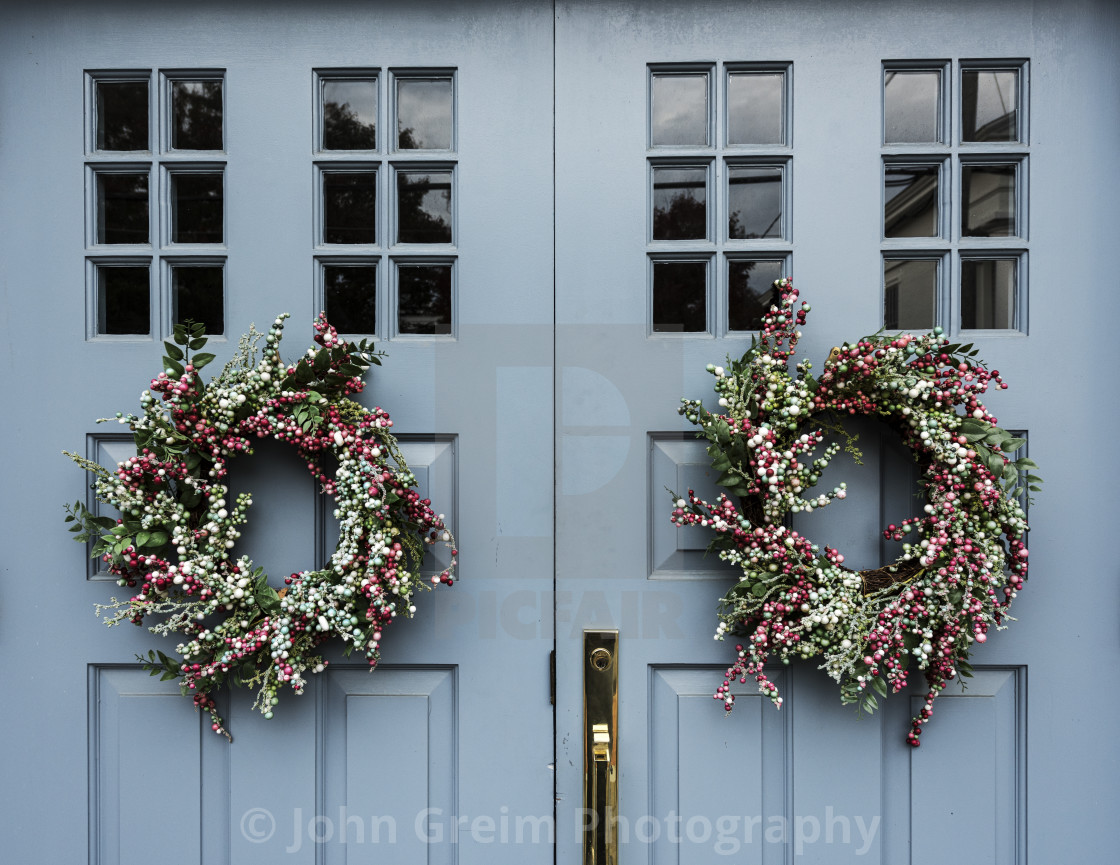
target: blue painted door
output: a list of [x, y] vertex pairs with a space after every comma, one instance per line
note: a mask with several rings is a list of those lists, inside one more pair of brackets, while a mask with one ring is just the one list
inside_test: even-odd
[[[275, 862], [579, 862], [583, 801], [582, 632], [590, 627], [620, 630], [620, 862], [1053, 862], [1107, 856], [1117, 748], [1103, 732], [1119, 706], [1099, 675], [1119, 661], [1113, 625], [1085, 613], [1118, 601], [1105, 545], [1116, 510], [1101, 491], [1097, 431], [1117, 424], [1109, 389], [1110, 329], [1120, 310], [1104, 239], [1120, 228], [1110, 197], [1120, 178], [1107, 147], [1117, 136], [1116, 11], [1102, 2], [957, 4], [495, 3], [408, 3], [169, 7], [135, 3], [51, 4], [6, 11], [0, 41], [0, 234], [7, 558], [0, 589], [7, 849], [21, 861]], [[991, 402], [1005, 427], [1024, 431], [1048, 482], [1031, 515], [1032, 576], [1011, 626], [976, 653], [977, 678], [941, 697], [920, 751], [902, 743], [915, 697], [895, 696], [871, 719], [840, 706], [833, 685], [808, 664], [785, 669], [781, 712], [744, 685], [730, 719], [712, 699], [730, 648], [712, 640], [716, 602], [732, 577], [703, 555], [704, 536], [670, 530], [667, 487], [711, 488], [703, 452], [674, 411], [680, 396], [708, 396], [706, 364], [743, 351], [755, 293], [774, 276], [791, 275], [815, 311], [802, 349], [819, 362], [834, 343], [886, 327], [943, 327], [975, 343], [1013, 385]], [[86, 480], [59, 453], [76, 449], [110, 465], [129, 452], [117, 428], [93, 420], [135, 407], [175, 316], [193, 306], [209, 317], [220, 361], [248, 326], [291, 311], [286, 350], [297, 353], [324, 304], [390, 353], [362, 398], [391, 410], [411, 466], [458, 536], [461, 582], [421, 597], [416, 619], [396, 625], [374, 675], [342, 658], [266, 722], [239, 691], [224, 706], [236, 743], [214, 736], [174, 689], [133, 664], [154, 638], [130, 626], [108, 631], [91, 612], [115, 590], [62, 531], [60, 505], [84, 494]], [[276, 579], [319, 562], [332, 546], [330, 514], [292, 454], [262, 446], [235, 479], [256, 501], [241, 546]], [[908, 502], [910, 477], [895, 443], [864, 427], [865, 466], [842, 468], [851, 499], [801, 527], [867, 565], [890, 553], [872, 539]], [[175, 100], [195, 100], [210, 114], [209, 134], [178, 123]], [[550, 702], [548, 651], [556, 649], [555, 708]]]
[[[2, 32], [4, 366], [6, 399], [25, 406], [6, 428], [5, 443], [21, 455], [5, 467], [7, 563], [3, 580], [4, 686], [6, 860], [98, 863], [405, 862], [552, 863], [553, 755], [549, 675], [551, 603], [552, 117], [551, 7], [500, 3], [488, 9], [411, 2], [373, 6], [337, 4], [154, 7], [143, 2], [5, 7]], [[173, 317], [203, 316], [219, 363], [234, 354], [240, 333], [291, 312], [283, 348], [291, 358], [310, 346], [312, 319], [325, 306], [389, 354], [361, 398], [389, 410], [411, 468], [458, 538], [462, 564], [456, 586], [421, 594], [416, 617], [387, 631], [379, 670], [337, 653], [300, 698], [284, 692], [271, 722], [252, 711], [250, 691], [231, 693], [223, 709], [235, 742], [214, 735], [173, 683], [150, 678], [133, 656], [164, 645], [140, 628], [99, 624], [92, 606], [121, 593], [62, 532], [61, 505], [86, 495], [88, 479], [60, 454], [75, 449], [111, 466], [129, 451], [118, 425], [96, 425], [96, 418], [131, 410], [158, 367]], [[232, 488], [252, 491], [254, 502], [240, 545], [274, 580], [320, 564], [333, 549], [332, 518], [293, 451], [266, 446], [235, 464]], [[506, 599], [518, 592], [532, 602], [512, 619]]]
[[[581, 631], [590, 625], [620, 630], [620, 862], [1052, 862], [1112, 856], [1109, 804], [1116, 801], [1117, 746], [1100, 735], [1118, 700], [1099, 675], [1118, 661], [1112, 617], [1086, 613], [1118, 592], [1103, 540], [1115, 513], [1091, 441], [1118, 420], [1110, 369], [1116, 353], [1108, 333], [1117, 312], [1110, 262], [1098, 243], [1117, 226], [1110, 199], [1120, 177], [1103, 147], [1117, 132], [1116, 11], [1107, 3], [557, 3], [557, 518], [558, 796], [562, 802], [582, 797]], [[1017, 620], [974, 653], [977, 676], [941, 696], [917, 751], [903, 743], [924, 691], [893, 697], [871, 718], [840, 705], [836, 685], [810, 662], [779, 669], [780, 712], [746, 683], [729, 718], [711, 697], [731, 659], [733, 643], [714, 641], [716, 607], [732, 576], [703, 555], [706, 536], [671, 526], [669, 489], [714, 492], [706, 455], [675, 411], [681, 396], [716, 402], [705, 365], [743, 354], [757, 295], [778, 275], [791, 276], [813, 310], [798, 351], [820, 368], [831, 347], [880, 329], [942, 327], [969, 343], [1011, 383], [988, 403], [1005, 427], [1023, 431], [1047, 481], [1030, 514], [1031, 577], [1013, 609]], [[897, 555], [879, 544], [880, 531], [915, 508], [906, 456], [873, 425], [860, 428], [865, 465], [829, 469], [850, 486], [847, 501], [798, 522], [799, 531], [843, 550], [854, 567], [875, 567]], [[559, 812], [560, 862], [576, 861], [579, 812]]]

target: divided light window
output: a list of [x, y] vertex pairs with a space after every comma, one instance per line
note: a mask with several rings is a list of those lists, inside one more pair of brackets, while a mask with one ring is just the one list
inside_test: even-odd
[[225, 271], [227, 243], [225, 220], [225, 76], [223, 70], [138, 70], [94, 70], [85, 73], [86, 267], [87, 339], [151, 338], [169, 335], [174, 324], [189, 318], [203, 322], [210, 336], [224, 335], [226, 302]]
[[1028, 65], [1025, 60], [935, 61], [891, 61], [883, 64], [882, 76], [882, 202], [883, 320], [886, 330], [924, 330], [939, 325], [949, 331], [1027, 332], [1027, 182], [1028, 166], [1027, 103]]
[[316, 302], [339, 332], [383, 339], [455, 336], [457, 229], [456, 73], [453, 69], [388, 69], [374, 68], [316, 69], [314, 134]]
[[688, 334], [717, 335], [760, 328], [762, 314], [770, 303], [772, 281], [789, 274], [792, 243], [792, 155], [791, 64], [786, 62], [746, 63], [728, 62], [713, 64], [655, 64], [648, 66], [648, 214], [647, 247], [649, 294], [648, 326], [651, 334]]

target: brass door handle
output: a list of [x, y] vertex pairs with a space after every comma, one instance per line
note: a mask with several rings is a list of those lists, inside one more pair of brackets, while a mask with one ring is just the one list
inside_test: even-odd
[[584, 658], [585, 789], [584, 865], [616, 865], [617, 859], [618, 772], [617, 757], [618, 744], [617, 723], [617, 631], [585, 631]]

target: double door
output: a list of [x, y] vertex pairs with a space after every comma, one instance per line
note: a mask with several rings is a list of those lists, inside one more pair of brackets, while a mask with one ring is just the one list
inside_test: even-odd
[[[1083, 515], [1057, 503], [1100, 484], [1086, 460], [1073, 460], [1055, 402], [1107, 428], [1116, 410], [1099, 400], [1108, 363], [1106, 261], [1078, 232], [1115, 223], [1095, 175], [1117, 179], [1103, 143], [1117, 80], [1103, 37], [1117, 21], [1091, 2], [1070, 19], [1053, 4], [946, 9], [834, 4], [410, 3], [161, 8], [123, 2], [10, 11], [3, 36], [0, 151], [7, 423], [9, 563], [3, 574], [4, 717], [10, 778], [4, 802], [25, 858], [43, 860], [230, 862], [577, 862], [592, 818], [585, 808], [585, 632], [617, 631], [619, 862], [956, 861], [1053, 861], [1071, 836], [1086, 853], [1103, 848], [1108, 779], [1094, 714], [1060, 710], [1056, 687], [1106, 715], [1116, 704], [1079, 658], [1116, 659], [1115, 641], [1098, 621], [1078, 621], [1078, 658], [1058, 653], [1053, 609], [1067, 625], [1079, 612], [1070, 592], [1101, 593], [1105, 551], [1065, 541], [1107, 521], [1106, 507]], [[1011, 627], [976, 653], [977, 677], [945, 693], [918, 752], [903, 743], [919, 694], [894, 696], [871, 718], [839, 705], [835, 686], [808, 663], [781, 670], [782, 710], [743, 684], [730, 718], [713, 699], [732, 646], [713, 640], [716, 603], [734, 575], [704, 553], [705, 536], [671, 526], [669, 489], [715, 492], [704, 451], [675, 411], [681, 397], [709, 397], [707, 365], [743, 352], [771, 280], [790, 275], [814, 308], [801, 350], [820, 365], [831, 346], [879, 329], [940, 327], [973, 343], [1013, 386], [991, 403], [1004, 426], [1024, 432], [1050, 483], [1032, 513], [1032, 577]], [[109, 465], [128, 453], [128, 440], [94, 419], [134, 408], [175, 319], [204, 318], [220, 363], [249, 326], [291, 312], [284, 349], [300, 353], [321, 310], [388, 353], [362, 399], [390, 410], [411, 467], [458, 537], [459, 582], [420, 596], [416, 618], [393, 626], [374, 674], [341, 657], [266, 721], [235, 691], [224, 705], [235, 743], [214, 736], [176, 691], [132, 663], [156, 638], [130, 626], [107, 630], [91, 612], [116, 589], [61, 532], [61, 504], [84, 494], [84, 479], [58, 452], [79, 449]], [[237, 486], [255, 493], [242, 548], [275, 579], [319, 564], [333, 547], [330, 511], [292, 452], [264, 446], [235, 465]], [[865, 567], [891, 556], [878, 531], [913, 507], [907, 456], [873, 425], [862, 429], [865, 465], [837, 467], [850, 499], [798, 527]], [[1067, 353], [1070, 267], [1096, 315], [1080, 321], [1078, 357]], [[1035, 828], [1055, 814], [1064, 820], [1063, 842]], [[1083, 45], [1080, 75], [1064, 61], [1066, 43]]]

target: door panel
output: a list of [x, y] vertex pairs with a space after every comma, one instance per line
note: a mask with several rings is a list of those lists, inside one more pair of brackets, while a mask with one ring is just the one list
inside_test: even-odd
[[[6, 395], [36, 410], [7, 426], [5, 444], [31, 450], [5, 473], [6, 488], [28, 494], [4, 505], [11, 538], [32, 537], [4, 568], [4, 653], [22, 661], [5, 672], [4, 730], [23, 730], [5, 758], [10, 784], [3, 805], [13, 826], [39, 827], [17, 838], [11, 854], [27, 861], [79, 862], [135, 862], [238, 862], [552, 862], [548, 837], [492, 844], [485, 821], [516, 813], [552, 819], [553, 755], [548, 679], [551, 637], [537, 603], [528, 629], [491, 626], [486, 613], [516, 591], [551, 598], [552, 128], [551, 8], [510, 3], [481, 8], [435, 3], [175, 6], [120, 2], [7, 9], [0, 47], [4, 71], [0, 115], [23, 130], [0, 141]], [[135, 627], [104, 628], [91, 611], [119, 590], [87, 575], [82, 549], [66, 540], [60, 507], [82, 495], [88, 481], [59, 452], [87, 449], [110, 465], [130, 450], [117, 425], [96, 426], [95, 418], [130, 410], [155, 371], [171, 317], [174, 268], [193, 263], [221, 268], [223, 332], [209, 343], [221, 363], [233, 353], [240, 333], [290, 311], [283, 349], [289, 358], [307, 348], [326, 290], [323, 267], [376, 267], [375, 337], [388, 358], [368, 376], [363, 401], [389, 409], [421, 487], [457, 532], [462, 562], [456, 585], [419, 596], [417, 617], [386, 632], [381, 670], [337, 654], [301, 697], [284, 692], [272, 722], [251, 710], [252, 693], [233, 692], [222, 706], [234, 743], [216, 737], [174, 688], [134, 666], [134, 655], [159, 645], [153, 636]], [[266, 567], [274, 583], [329, 556], [336, 536], [332, 516], [292, 452], [268, 443], [233, 465], [233, 486], [255, 493], [243, 549]], [[393, 149], [388, 134], [398, 102], [392, 82], [454, 76], [451, 109], [451, 150]], [[318, 78], [377, 81], [376, 150], [320, 149]], [[451, 173], [452, 243], [396, 243], [396, 177], [402, 171]], [[98, 82], [147, 82], [148, 129], [139, 150], [99, 151], [94, 121]], [[186, 152], [171, 148], [169, 106], [177, 80], [221, 82], [219, 150]], [[398, 266], [451, 264], [452, 335], [403, 333], [428, 312], [409, 308]], [[148, 269], [148, 296], [119, 295], [150, 308], [148, 333], [117, 333], [100, 318], [98, 270], [123, 265]], [[96, 191], [100, 176], [125, 171], [147, 177], [147, 234], [140, 214], [127, 244], [97, 244], [106, 204]], [[222, 232], [193, 245], [174, 233], [175, 220], [189, 220], [186, 176], [193, 170], [222, 175]], [[318, 202], [323, 173], [377, 177], [376, 198], [341, 212]], [[333, 244], [325, 233], [358, 230], [366, 218], [375, 220], [373, 243]], [[16, 374], [16, 356], [37, 357], [35, 374]], [[110, 210], [138, 201], [111, 197]]]
[[[601, 438], [594, 484], [558, 488], [557, 525], [581, 543], [557, 542], [558, 596], [585, 615], [558, 631], [558, 797], [579, 798], [582, 789], [581, 680], [582, 628], [618, 628], [620, 809], [621, 863], [722, 861], [732, 850], [746, 861], [1019, 862], [1061, 856], [1040, 828], [1053, 812], [1077, 823], [1080, 850], [1103, 851], [1107, 842], [1084, 815], [1108, 818], [1078, 794], [1074, 776], [1107, 783], [1089, 745], [1093, 723], [1056, 706], [1046, 683], [1028, 693], [1027, 682], [1080, 681], [1094, 707], [1115, 702], [1091, 686], [1088, 670], [1057, 669], [1050, 610], [1069, 609], [1071, 568], [1099, 595], [1101, 574], [1115, 570], [1087, 546], [1061, 543], [1075, 528], [1073, 475], [1091, 484], [1090, 471], [1071, 466], [1056, 442], [1075, 433], [1052, 415], [1058, 392], [1065, 407], [1083, 406], [1103, 354], [1079, 332], [1076, 369], [1053, 354], [1067, 297], [1063, 269], [1104, 276], [1099, 257], [1073, 262], [1062, 250], [1076, 244], [1073, 226], [1115, 221], [1093, 204], [1090, 216], [1074, 218], [1074, 165], [1116, 121], [1081, 118], [1088, 131], [1075, 145], [1057, 124], [1074, 121], [1068, 93], [1115, 94], [1117, 75], [1104, 42], [1082, 29], [1091, 19], [1115, 36], [1117, 17], [1101, 4], [1083, 3], [1075, 20], [1059, 21], [1060, 4], [867, 4], [597, 3], [563, 2], [557, 12], [557, 347], [558, 376], [575, 367], [613, 394], [612, 426], [591, 411], [579, 422], [576, 398], [560, 391], [559, 476], [580, 476], [587, 438]], [[894, 696], [871, 718], [840, 705], [835, 685], [808, 662], [775, 670], [785, 700], [780, 712], [745, 684], [730, 718], [711, 697], [731, 659], [732, 644], [713, 641], [716, 605], [729, 577], [702, 555], [703, 540], [671, 527], [667, 489], [709, 488], [705, 455], [675, 411], [680, 396], [715, 401], [705, 366], [744, 352], [750, 335], [733, 332], [728, 264], [740, 260], [779, 260], [814, 309], [797, 353], [820, 365], [832, 346], [880, 329], [888, 313], [883, 262], [906, 256], [937, 262], [936, 313], [951, 333], [972, 342], [1012, 386], [988, 401], [1005, 427], [1026, 432], [1032, 457], [1047, 468], [1045, 492], [1031, 509], [1032, 577], [1015, 610], [1017, 621], [974, 653], [977, 676], [940, 697], [920, 750], [903, 742], [924, 691]], [[800, 531], [843, 550], [855, 566], [875, 566], [897, 554], [878, 534], [915, 508], [913, 475], [905, 454], [873, 424], [862, 424], [863, 467], [835, 461], [828, 475], [850, 485], [846, 502], [796, 522]], [[961, 141], [961, 69], [1020, 68], [1022, 142], [996, 144]], [[745, 148], [729, 144], [728, 74], [776, 71], [789, 75], [786, 142]], [[942, 140], [927, 147], [883, 143], [883, 70], [937, 68], [944, 89], [933, 120]], [[961, 172], [976, 160], [1017, 164], [1019, 218], [1013, 239], [961, 236]], [[884, 238], [884, 165], [907, 161], [941, 165], [938, 234], [930, 239]], [[962, 332], [963, 280], [976, 255], [1018, 260], [1019, 319], [1012, 330]], [[740, 240], [729, 227], [731, 168], [781, 165], [785, 178], [779, 236]], [[684, 333], [662, 326], [656, 269], [658, 262], [701, 262], [701, 313], [680, 310]], [[686, 78], [710, 76], [693, 137], [689, 103], [665, 114], [651, 83], [657, 75]], [[702, 191], [705, 220], [666, 228], [666, 183], [689, 183], [678, 168], [702, 168], [686, 196], [694, 207]], [[1075, 32], [1085, 43], [1096, 84], [1077, 83], [1059, 53]], [[561, 860], [576, 861], [581, 815], [560, 811], [558, 833]], [[1110, 630], [1077, 618], [1078, 640], [1115, 659]], [[1079, 281], [1081, 289], [1115, 316], [1116, 300]], [[1092, 414], [1113, 417], [1111, 402]]]

